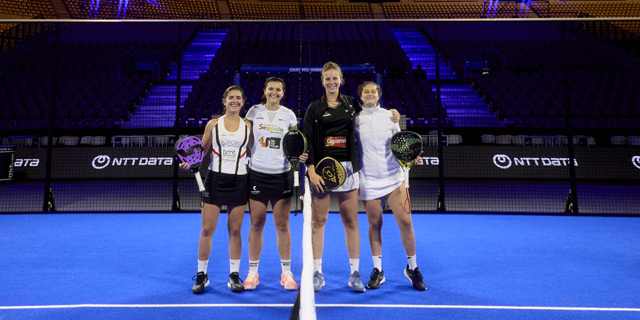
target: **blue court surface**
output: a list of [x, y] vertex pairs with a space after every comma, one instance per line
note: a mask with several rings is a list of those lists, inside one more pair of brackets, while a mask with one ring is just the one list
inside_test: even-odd
[[[414, 291], [402, 272], [407, 260], [393, 216], [385, 213], [383, 231], [383, 267], [387, 281], [380, 289], [358, 294], [348, 288], [349, 263], [344, 241], [344, 232], [338, 214], [331, 214], [327, 225], [323, 268], [327, 285], [315, 296], [317, 319], [640, 319], [640, 219], [629, 217], [585, 217], [514, 215], [414, 214], [418, 262], [428, 288], [425, 292]], [[214, 237], [209, 269], [210, 286], [201, 296], [190, 293], [196, 269], [200, 216], [197, 212], [176, 214], [40, 214], [0, 215], [0, 319], [288, 319], [297, 292], [286, 292], [279, 284], [280, 268], [272, 219], [268, 217], [260, 266], [260, 286], [253, 292], [233, 293], [225, 286], [229, 269], [227, 245], [226, 215], [222, 214]], [[291, 216], [293, 269], [298, 283], [302, 265], [302, 215]], [[361, 213], [359, 219], [361, 234], [361, 270], [365, 283], [372, 268], [365, 214]], [[243, 228], [243, 250], [241, 278], [247, 275], [249, 217], [246, 213]]]

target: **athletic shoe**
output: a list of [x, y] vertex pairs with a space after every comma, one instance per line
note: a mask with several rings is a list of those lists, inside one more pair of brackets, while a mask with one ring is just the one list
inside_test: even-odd
[[229, 279], [227, 285], [231, 290], [233, 292], [242, 292], [243, 290], [242, 280], [239, 277], [239, 276], [238, 272], [233, 272], [229, 275]]
[[314, 273], [313, 280], [314, 290], [315, 292], [319, 292], [325, 285], [324, 277], [323, 274], [317, 271]]
[[356, 270], [349, 276], [349, 280], [348, 284], [354, 292], [365, 292], [366, 290], [364, 286], [361, 281], [360, 273]]
[[378, 289], [386, 280], [384, 276], [384, 272], [380, 270], [377, 269], [379, 268], [374, 268], [370, 275], [370, 279], [367, 285], [367, 288], [374, 289]]
[[249, 272], [243, 284], [244, 291], [245, 290], [255, 290], [257, 285], [259, 284], [259, 277], [258, 273], [253, 272]]
[[191, 279], [196, 281], [193, 287], [192, 288], [192, 292], [195, 294], [200, 294], [204, 292], [205, 291], [205, 287], [209, 285], [208, 275], [203, 272], [198, 272], [197, 275]]
[[286, 271], [281, 274], [281, 280], [280, 284], [287, 290], [291, 291], [299, 289], [297, 284], [293, 278], [293, 275], [291, 271]]
[[423, 281], [423, 278], [417, 266], [414, 270], [410, 270], [408, 264], [404, 271], [404, 273], [405, 277], [411, 281], [414, 289], [421, 291], [427, 290], [426, 289], [426, 287]]

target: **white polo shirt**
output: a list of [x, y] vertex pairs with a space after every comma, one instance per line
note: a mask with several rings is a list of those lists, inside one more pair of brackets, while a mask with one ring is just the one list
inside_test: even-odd
[[289, 171], [291, 167], [282, 150], [282, 140], [286, 132], [291, 128], [297, 125], [297, 118], [293, 111], [283, 106], [273, 111], [268, 110], [264, 104], [260, 104], [252, 106], [246, 115], [246, 119], [253, 123], [253, 145], [251, 149], [251, 158], [249, 164], [250, 169], [267, 174], [274, 174], [283, 173]]

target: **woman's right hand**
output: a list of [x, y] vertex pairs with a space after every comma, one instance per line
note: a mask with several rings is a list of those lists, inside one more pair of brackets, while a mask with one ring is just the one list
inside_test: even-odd
[[187, 162], [183, 162], [179, 164], [179, 168], [186, 171], [189, 171], [190, 167], [190, 164]]
[[321, 176], [312, 171], [307, 171], [310, 173], [308, 174], [309, 178], [310, 188], [312, 192], [317, 193], [323, 193], [324, 191], [324, 181]]

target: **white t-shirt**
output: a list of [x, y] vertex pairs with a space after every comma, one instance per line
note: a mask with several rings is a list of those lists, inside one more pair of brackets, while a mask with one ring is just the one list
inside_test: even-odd
[[242, 175], [247, 174], [246, 163], [247, 165], [247, 147], [249, 140], [249, 129], [243, 119], [240, 119], [240, 124], [238, 130], [234, 132], [227, 131], [224, 125], [225, 116], [221, 116], [212, 130], [212, 146], [213, 158], [209, 166], [209, 170], [222, 173]]
[[276, 174], [286, 172], [290, 170], [290, 165], [284, 155], [282, 148], [282, 140], [286, 132], [291, 128], [297, 125], [297, 118], [293, 111], [283, 106], [273, 111], [268, 110], [264, 104], [259, 104], [250, 108], [246, 115], [246, 119], [253, 123], [253, 144], [251, 150], [251, 157], [249, 167], [253, 170], [267, 174]]
[[389, 146], [392, 134], [400, 131], [399, 124], [395, 123], [391, 120], [392, 115], [391, 111], [382, 108], [378, 106], [374, 108], [365, 108], [356, 115], [356, 122], [355, 127], [357, 134], [362, 161], [362, 166], [359, 172], [360, 180], [360, 185], [359, 200], [371, 200], [383, 197], [389, 194], [404, 182], [405, 174], [401, 166], [395, 159]]

